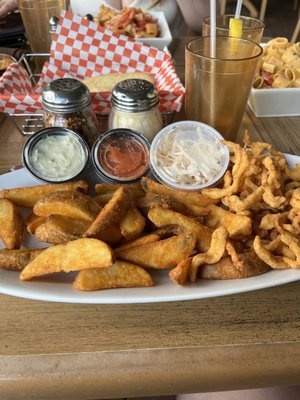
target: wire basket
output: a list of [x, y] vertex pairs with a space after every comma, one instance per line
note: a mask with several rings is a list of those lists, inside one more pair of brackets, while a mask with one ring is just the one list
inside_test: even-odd
[[[22, 135], [31, 135], [44, 127], [43, 115], [42, 113], [30, 114], [10, 114], [6, 113], [6, 115], [12, 122], [18, 130]], [[46, 57], [46, 58], [51, 55], [47, 53], [25, 53], [18, 62], [23, 64], [30, 78], [32, 85], [35, 86], [38, 82], [41, 76], [41, 71], [37, 71], [37, 65], [40, 65], [39, 60]], [[103, 132], [107, 130], [108, 122], [108, 115], [96, 114], [98, 120], [100, 131]], [[173, 122], [174, 115], [175, 111], [171, 111], [162, 113], [163, 125], [165, 126]], [[20, 116], [23, 119], [21, 123], [20, 122]]]

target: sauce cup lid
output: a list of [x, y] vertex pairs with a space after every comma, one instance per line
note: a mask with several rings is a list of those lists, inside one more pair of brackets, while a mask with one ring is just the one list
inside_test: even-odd
[[77, 178], [84, 170], [88, 164], [89, 156], [89, 150], [87, 145], [83, 138], [78, 134], [70, 129], [62, 127], [48, 127], [40, 130], [33, 134], [25, 144], [23, 148], [22, 159], [24, 165], [29, 173], [37, 180], [49, 183], [63, 183]]
[[140, 133], [134, 130], [125, 128], [117, 128], [105, 132], [95, 142], [92, 149], [92, 159], [97, 175], [105, 181], [112, 183], [129, 183], [137, 180], [148, 173], [149, 169], [149, 153], [150, 145], [147, 139]]
[[175, 189], [186, 190], [200, 190], [207, 187], [214, 186], [221, 180], [227, 169], [229, 162], [229, 148], [220, 142], [224, 139], [221, 134], [209, 125], [196, 121], [180, 121], [171, 124], [162, 129], [155, 137], [151, 145], [150, 156], [150, 163], [153, 174], [160, 182], [169, 186]]

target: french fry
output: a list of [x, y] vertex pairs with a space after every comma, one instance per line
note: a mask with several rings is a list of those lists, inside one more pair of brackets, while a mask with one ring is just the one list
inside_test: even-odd
[[45, 242], [52, 244], [59, 244], [73, 240], [77, 239], [82, 238], [85, 231], [89, 225], [89, 222], [83, 220], [79, 220], [61, 215], [52, 214], [46, 218], [45, 222], [37, 227], [35, 231], [35, 237], [37, 241]]
[[145, 193], [140, 182], [135, 182], [133, 183], [126, 184], [122, 185], [116, 184], [111, 184], [97, 183], [95, 186], [95, 192], [100, 195], [102, 194], [113, 193], [118, 189], [121, 187], [125, 187], [128, 192], [132, 197], [133, 199], [137, 199], [145, 195]]
[[124, 187], [121, 187], [115, 191], [111, 199], [103, 208], [99, 213], [85, 232], [84, 237], [94, 237], [104, 232], [111, 226], [115, 225], [120, 222], [130, 205], [130, 197], [128, 193]]
[[67, 272], [76, 271], [93, 268], [106, 268], [111, 267], [114, 261], [114, 255], [112, 249], [105, 243], [99, 240], [95, 239], [84, 238], [53, 246], [47, 248], [27, 265], [22, 271], [20, 275], [20, 280], [30, 280], [36, 277], [58, 272]]
[[60, 191], [50, 193], [42, 198], [35, 204], [33, 208], [33, 212], [38, 216], [47, 217], [52, 214], [57, 214], [76, 219], [81, 219], [85, 221], [92, 222], [96, 217], [100, 210], [100, 208], [97, 203], [93, 201], [93, 199], [86, 195], [77, 191]]
[[146, 222], [144, 217], [136, 207], [130, 207], [127, 211], [123, 218], [121, 219], [120, 224], [121, 233], [124, 237], [125, 238], [129, 240], [138, 237], [143, 231], [145, 227]]
[[196, 239], [195, 235], [191, 233], [183, 233], [176, 236], [141, 246], [120, 250], [118, 252], [118, 259], [125, 261], [127, 261], [145, 268], [164, 269], [173, 267], [181, 261], [191, 255], [195, 247]]
[[192, 218], [168, 209], [163, 209], [158, 207], [150, 210], [148, 214], [148, 218], [158, 227], [164, 227], [170, 225], [178, 225], [183, 228], [192, 233], [197, 237], [197, 247], [199, 251], [205, 251], [209, 248], [211, 239], [211, 230], [207, 227], [198, 222]]
[[27, 226], [27, 230], [30, 234], [34, 234], [37, 227], [42, 224], [46, 221], [46, 217], [42, 217], [38, 216], [33, 213], [31, 213], [27, 218], [25, 222], [26, 228]]
[[190, 214], [190, 213], [185, 205], [172, 197], [160, 194], [148, 192], [144, 196], [138, 200], [138, 207], [146, 216], [151, 208], [159, 207], [164, 208], [171, 209], [174, 211], [179, 212], [183, 214]]
[[4, 189], [0, 191], [0, 196], [7, 199], [11, 200], [15, 205], [23, 207], [33, 207], [35, 203], [43, 197], [52, 192], [71, 190], [69, 191], [76, 190], [86, 193], [88, 192], [88, 183], [82, 179], [77, 181], [60, 184], [38, 185], [39, 186], [17, 188], [9, 189]]
[[45, 249], [28, 249], [24, 250], [16, 249], [17, 250], [11, 249], [2, 249], [0, 252], [0, 268], [12, 270], [16, 270], [20, 271], [28, 264], [38, 255]]
[[161, 239], [160, 235], [154, 232], [147, 235], [145, 235], [136, 239], [120, 244], [118, 247], [114, 248], [115, 253], [118, 254], [118, 252], [122, 250], [140, 246], [155, 242]]
[[232, 213], [222, 208], [215, 205], [209, 205], [210, 212], [204, 218], [204, 224], [211, 228], [215, 228], [219, 226], [225, 226], [231, 238], [240, 239], [247, 237], [251, 234], [252, 227], [252, 223], [251, 219], [247, 216]]
[[4, 244], [8, 249], [15, 249], [20, 248], [21, 244], [24, 227], [24, 223], [19, 213], [17, 208], [10, 200], [4, 199], [0, 199], [0, 237]]
[[102, 269], [93, 269], [83, 270], [78, 273], [73, 284], [74, 289], [87, 291], [103, 289], [135, 287], [148, 287], [153, 286], [153, 281], [151, 275], [141, 267], [126, 262], [116, 261], [110, 268]]
[[[179, 190], [175, 190], [156, 182], [144, 176], [141, 180], [142, 185], [146, 193], [150, 192], [165, 195], [170, 197], [185, 205], [189, 211], [193, 213], [193, 215], [197, 216], [204, 215], [201, 213], [205, 212], [204, 208], [210, 204], [215, 204], [218, 200], [209, 197], [200, 193], [194, 193]], [[195, 214], [196, 210], [198, 212]]]

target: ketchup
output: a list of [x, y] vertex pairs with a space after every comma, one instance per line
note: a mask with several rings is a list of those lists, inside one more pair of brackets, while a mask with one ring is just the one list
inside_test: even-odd
[[134, 178], [141, 175], [145, 169], [148, 163], [148, 154], [145, 148], [145, 146], [134, 138], [118, 137], [120, 138], [111, 138], [111, 140], [106, 143], [106, 149], [99, 148], [99, 161], [102, 165], [103, 169], [109, 174], [121, 178]]

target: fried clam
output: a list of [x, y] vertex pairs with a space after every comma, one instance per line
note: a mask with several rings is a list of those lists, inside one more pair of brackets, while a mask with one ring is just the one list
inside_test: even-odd
[[25, 187], [9, 189], [4, 189], [0, 191], [0, 196], [7, 199], [11, 200], [15, 205], [28, 208], [33, 207], [36, 202], [50, 193], [54, 192], [63, 191], [79, 191], [84, 193], [88, 193], [88, 183], [83, 180], [73, 181], [73, 182], [58, 184], [40, 185], [29, 187]]

